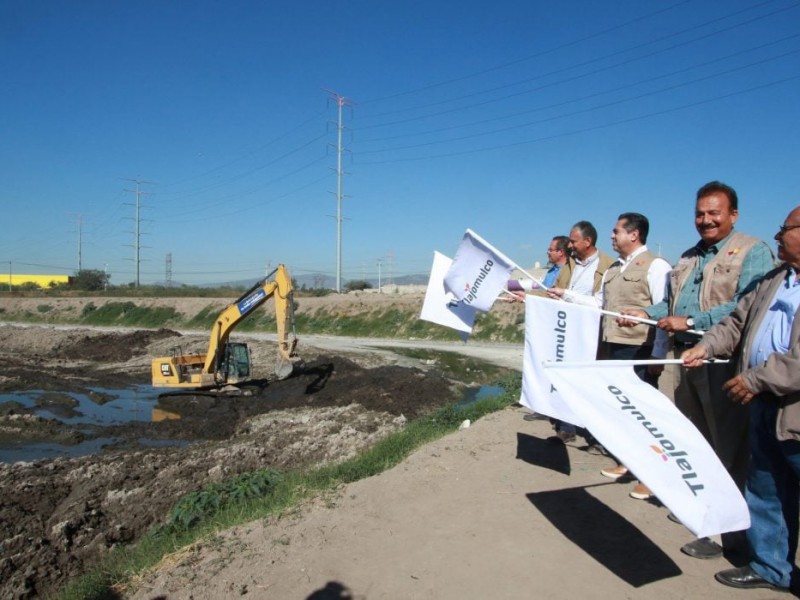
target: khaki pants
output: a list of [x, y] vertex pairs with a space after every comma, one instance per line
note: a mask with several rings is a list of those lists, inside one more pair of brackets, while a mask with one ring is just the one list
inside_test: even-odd
[[[705, 437], [736, 484], [742, 491], [746, 479], [750, 453], [748, 438], [749, 418], [749, 406], [736, 403], [729, 399], [722, 389], [723, 384], [735, 375], [735, 361], [725, 364], [711, 364], [692, 369], [677, 367], [674, 371], [674, 396], [676, 406], [695, 426]], [[673, 351], [675, 358], [679, 358], [684, 349], [676, 347]]]

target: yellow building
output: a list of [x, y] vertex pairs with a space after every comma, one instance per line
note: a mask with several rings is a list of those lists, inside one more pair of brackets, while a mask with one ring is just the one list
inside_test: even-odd
[[52, 284], [69, 284], [72, 278], [67, 275], [42, 275], [20, 274], [9, 274], [0, 276], [0, 285], [5, 284], [13, 286], [20, 286], [25, 284], [32, 283], [44, 289], [48, 288]]

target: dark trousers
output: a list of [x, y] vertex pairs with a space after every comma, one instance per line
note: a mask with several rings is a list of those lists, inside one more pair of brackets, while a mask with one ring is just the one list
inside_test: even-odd
[[[603, 342], [601, 346], [601, 358], [611, 360], [641, 360], [650, 359], [652, 354], [652, 346], [641, 346], [615, 343]], [[636, 365], [633, 370], [641, 380], [657, 388], [658, 384], [659, 374], [649, 374], [647, 365]]]

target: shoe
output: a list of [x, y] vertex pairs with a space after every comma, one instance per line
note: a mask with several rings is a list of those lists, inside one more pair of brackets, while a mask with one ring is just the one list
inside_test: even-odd
[[625, 477], [628, 473], [628, 469], [623, 465], [618, 465], [618, 466], [611, 468], [601, 470], [600, 474], [611, 479], [616, 480], [622, 477]]
[[678, 524], [683, 525], [681, 521], [671, 512], [669, 512], [667, 516], [668, 520], [672, 521], [674, 523]]
[[528, 413], [523, 416], [524, 421], [534, 421], [543, 420], [547, 418], [543, 415], [536, 413]]
[[576, 439], [576, 435], [574, 434], [562, 431], [560, 431], [555, 433], [555, 435], [548, 437], [546, 441], [551, 445], [564, 444], [574, 441]]
[[764, 588], [782, 592], [788, 592], [790, 588], [778, 586], [769, 582], [760, 576], [748, 565], [741, 567], [724, 570], [716, 573], [714, 578], [719, 582], [728, 586], [740, 589], [749, 589]]
[[641, 483], [639, 483], [630, 491], [629, 496], [635, 499], [642, 500], [647, 500], [653, 496], [652, 491], [648, 487]]
[[718, 558], [723, 556], [723, 550], [721, 546], [709, 538], [704, 537], [688, 543], [681, 547], [680, 551], [689, 556], [700, 559], [711, 559]]
[[588, 454], [600, 456], [608, 456], [608, 451], [601, 445], [597, 443], [592, 443], [587, 446], [585, 450]]

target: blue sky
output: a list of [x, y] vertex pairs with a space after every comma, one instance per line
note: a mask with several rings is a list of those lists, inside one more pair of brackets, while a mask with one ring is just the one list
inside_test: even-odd
[[600, 230], [600, 247], [611, 253], [609, 234], [620, 211], [639, 211], [651, 218], [650, 246], [672, 261], [698, 238], [693, 226], [694, 192], [703, 183], [717, 178], [737, 188], [740, 198], [739, 229], [770, 240], [789, 210], [800, 203], [800, 2], [796, 0], [508, 1], [290, 2], [41, 1], [3, 0], [0, 4], [0, 171], [3, 175], [0, 272], [72, 274], [78, 268], [108, 270], [115, 285], [135, 281], [136, 187], [139, 179], [139, 270], [141, 283], [164, 282], [169, 254], [174, 282], [201, 283], [260, 278], [268, 266], [286, 262], [293, 274], [336, 274], [337, 106], [331, 91], [344, 97], [342, 279], [376, 277], [380, 260], [383, 278], [429, 271], [434, 249], [452, 256], [465, 229], [470, 227], [524, 267], [544, 260], [549, 239], [584, 218]]

